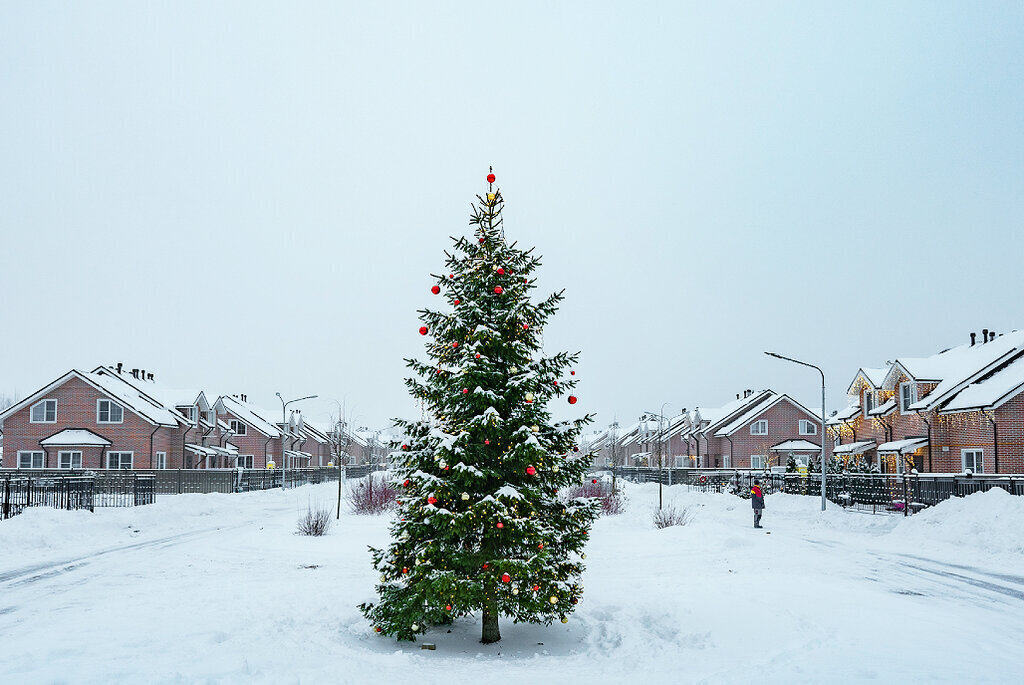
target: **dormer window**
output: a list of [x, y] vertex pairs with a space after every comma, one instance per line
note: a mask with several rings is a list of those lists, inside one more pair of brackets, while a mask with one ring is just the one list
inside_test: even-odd
[[123, 408], [115, 402], [104, 399], [97, 400], [97, 423], [123, 423]]
[[32, 406], [30, 416], [30, 423], [56, 423], [56, 409], [57, 401], [54, 399], [47, 399], [39, 402]]
[[900, 385], [900, 399], [901, 413], [907, 413], [910, 411], [909, 407], [917, 401], [917, 390], [916, 383], [910, 382], [905, 382]]
[[864, 404], [863, 413], [866, 418], [872, 410], [876, 408], [876, 397], [874, 391], [867, 390], [864, 394]]
[[191, 421], [195, 420], [194, 406], [180, 406], [176, 408], [187, 420]]
[[243, 436], [247, 434], [247, 425], [243, 422], [238, 420], [232, 419], [229, 423], [230, 428], [233, 433], [238, 436]]

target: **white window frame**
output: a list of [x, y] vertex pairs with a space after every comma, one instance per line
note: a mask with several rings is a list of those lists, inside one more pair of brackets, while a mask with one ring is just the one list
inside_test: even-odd
[[799, 435], [813, 436], [817, 435], [817, 424], [807, 419], [800, 419], [799, 426]]
[[870, 412], [876, 408], [877, 408], [877, 398], [875, 392], [871, 390], [866, 390], [864, 396], [863, 416], [868, 417]]
[[674, 459], [674, 464], [675, 468], [682, 468], [684, 465], [684, 457], [677, 455]]
[[[18, 469], [41, 469], [45, 468], [45, 452], [40, 450], [26, 450], [22, 451], [18, 451]], [[29, 455], [29, 466], [22, 466], [22, 461], [23, 455]], [[39, 458], [39, 464], [35, 465], [34, 461], [37, 454]]]
[[[765, 436], [768, 435], [768, 421], [765, 419], [755, 421], [750, 424], [750, 434], [753, 435]], [[760, 428], [763, 424], [763, 430], [760, 430]]]
[[[33, 404], [30, 409], [30, 423], [39, 424], [51, 424], [56, 423], [57, 401], [55, 398], [47, 398], [39, 401]], [[35, 410], [38, 406], [53, 402], [53, 420], [45, 420], [48, 413], [44, 407], [43, 412], [43, 420], [35, 420]]]
[[723, 455], [723, 468], [731, 468], [731, 455]]
[[250, 469], [254, 468], [254, 455], [249, 454], [247, 455], [238, 455], [238, 458], [236, 462], [237, 467]]
[[[97, 399], [96, 420], [96, 424], [119, 424], [123, 423], [124, 415], [124, 407], [118, 403], [108, 399]], [[120, 420], [112, 420], [111, 418], [113, 407], [117, 407], [120, 410], [121, 414]], [[105, 402], [107, 405], [107, 411], [108, 419], [106, 420], [101, 419], [101, 407]]]
[[[752, 470], [757, 469], [763, 470], [765, 466], [765, 455], [750, 455], [750, 467]], [[757, 461], [755, 464], [755, 459]]]
[[[909, 407], [917, 401], [917, 384], [913, 382], [906, 382], [901, 384], [900, 385], [900, 409], [901, 413], [911, 413]], [[909, 398], [905, 399], [903, 391], [905, 387], [911, 390]]]
[[[106, 454], [106, 458], [105, 462], [107, 470], [111, 469], [110, 462], [111, 455], [118, 454], [118, 465], [114, 470], [132, 469], [134, 464], [134, 451], [108, 451]], [[126, 468], [123, 464], [124, 455], [128, 455], [128, 465]]]
[[229, 419], [229, 427], [232, 432], [237, 436], [243, 436], [247, 435], [247, 424], [241, 420], [235, 419]]
[[155, 468], [158, 469], [163, 470], [167, 468], [166, 452], [160, 451], [155, 452]]
[[[58, 452], [57, 467], [61, 469], [82, 469], [82, 452], [78, 450], [62, 450]], [[67, 466], [64, 465], [64, 455], [70, 455]], [[75, 455], [77, 455], [77, 466], [75, 463]]]
[[195, 406], [188, 406], [186, 411], [182, 411], [187, 408], [182, 406], [178, 406], [177, 410], [182, 413], [185, 418], [190, 421], [195, 421]]
[[[962, 468], [964, 472], [969, 468], [976, 474], [984, 473], [984, 450], [981, 448], [965, 448], [961, 450]], [[968, 452], [973, 455], [973, 466], [968, 466], [966, 461]]]

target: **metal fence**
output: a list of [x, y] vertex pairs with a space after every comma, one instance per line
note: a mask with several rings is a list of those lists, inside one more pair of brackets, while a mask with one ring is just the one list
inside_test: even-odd
[[[909, 515], [948, 499], [999, 488], [1013, 495], [1024, 496], [1024, 475], [894, 474], [826, 474], [826, 499], [842, 507], [875, 513], [893, 513]], [[614, 475], [635, 482], [656, 482], [684, 484], [693, 489], [712, 492], [729, 492], [745, 496], [755, 478], [759, 479], [764, 493], [779, 492], [817, 497], [821, 496], [820, 474], [765, 473], [760, 471], [739, 471], [731, 469], [666, 469], [626, 467], [613, 469]]]
[[120, 507], [150, 504], [155, 500], [154, 477], [142, 474], [115, 472], [111, 473], [79, 475], [36, 473], [29, 475], [5, 473], [0, 475], [0, 519], [9, 518], [22, 512], [26, 507], [45, 506], [63, 509], [87, 509], [91, 511], [98, 507]]

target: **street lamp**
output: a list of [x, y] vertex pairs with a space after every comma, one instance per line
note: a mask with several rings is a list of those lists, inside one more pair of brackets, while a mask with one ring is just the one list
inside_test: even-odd
[[[664, 437], [664, 431], [662, 427], [664, 418], [664, 410], [671, 402], [664, 402], [661, 407], [661, 411], [656, 415], [659, 419], [658, 453], [659, 463], [659, 510], [662, 509], [663, 501], [663, 475], [662, 471], [663, 465], [663, 457], [662, 444]], [[655, 416], [654, 412], [644, 412], [649, 415]], [[645, 430], [646, 433], [646, 425]]]
[[278, 391], [276, 395], [282, 403], [282, 431], [281, 444], [282, 474], [282, 492], [286, 487], [286, 481], [287, 459], [285, 453], [285, 430], [287, 423], [286, 407], [290, 404], [305, 400], [317, 398], [318, 395], [308, 396], [285, 401]]
[[820, 367], [812, 364], [794, 359], [772, 352], [765, 351], [766, 355], [800, 365], [816, 369], [821, 375], [822, 386], [821, 407], [821, 432], [820, 436], [821, 443], [820, 456], [821, 478], [821, 510], [825, 512], [826, 506], [826, 473], [827, 469], [825, 455], [826, 423], [826, 411], [825, 378], [824, 373]]

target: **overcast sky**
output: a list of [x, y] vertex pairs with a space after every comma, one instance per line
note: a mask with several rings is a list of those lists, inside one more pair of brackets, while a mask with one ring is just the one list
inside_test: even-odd
[[721, 405], [746, 388], [771, 387], [818, 407], [818, 375], [763, 356], [766, 348], [820, 364], [829, 378], [829, 408], [840, 407], [857, 368], [967, 342], [969, 330], [1022, 328], [1024, 175], [1024, 4], [991, 2], [343, 3], [36, 2], [0, 4], [0, 393], [28, 394], [68, 370], [117, 363], [146, 368], [170, 386], [236, 393], [273, 409], [275, 396], [322, 395], [308, 410], [324, 416], [342, 400], [357, 423], [377, 427], [415, 410], [405, 391], [403, 356], [424, 356], [415, 310], [431, 303], [429, 273], [440, 270], [449, 237], [467, 232], [469, 204], [492, 164], [504, 197], [507, 235], [543, 254], [542, 289], [566, 288], [567, 302], [544, 334], [547, 351], [582, 350], [578, 410], [598, 413], [598, 423], [635, 420], [640, 412]]

